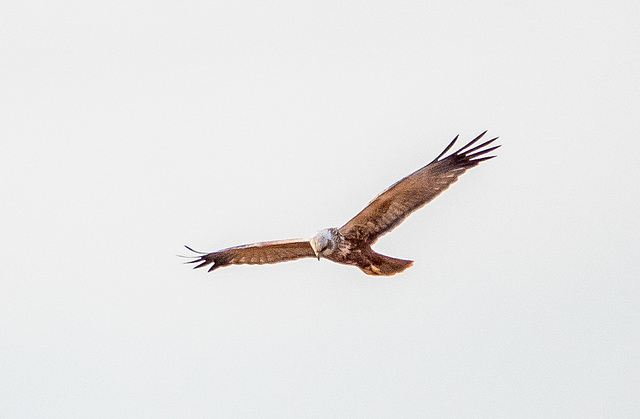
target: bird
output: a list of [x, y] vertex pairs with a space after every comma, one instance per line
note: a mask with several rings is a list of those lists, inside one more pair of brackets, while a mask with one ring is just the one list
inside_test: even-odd
[[224, 266], [243, 264], [270, 264], [310, 257], [327, 259], [340, 264], [356, 266], [366, 274], [376, 276], [390, 276], [402, 272], [413, 265], [413, 261], [396, 258], [376, 253], [371, 246], [383, 235], [394, 229], [411, 214], [430, 202], [455, 182], [463, 173], [479, 164], [496, 156], [487, 154], [497, 149], [501, 145], [492, 145], [498, 136], [472, 148], [488, 131], [484, 131], [469, 143], [447, 156], [443, 157], [454, 145], [458, 139], [458, 134], [439, 155], [431, 162], [395, 183], [383, 191], [356, 215], [339, 228], [332, 227], [321, 230], [309, 239], [295, 239], [261, 242], [232, 247], [209, 253], [197, 251], [185, 245], [187, 249], [195, 254], [188, 263], [197, 263], [194, 269], [209, 266], [208, 273]]

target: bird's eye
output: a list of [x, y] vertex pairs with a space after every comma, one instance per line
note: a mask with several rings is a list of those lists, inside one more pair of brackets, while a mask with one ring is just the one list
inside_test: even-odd
[[328, 248], [328, 244], [326, 245], [322, 248], [320, 249], [319, 253], [325, 252], [324, 251]]

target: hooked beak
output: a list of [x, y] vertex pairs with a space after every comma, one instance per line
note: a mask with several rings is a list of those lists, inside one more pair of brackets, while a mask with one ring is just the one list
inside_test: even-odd
[[320, 260], [320, 255], [317, 250], [316, 245], [313, 239], [312, 241], [311, 239], [310, 244], [313, 250], [316, 257], [317, 257], [318, 261]]

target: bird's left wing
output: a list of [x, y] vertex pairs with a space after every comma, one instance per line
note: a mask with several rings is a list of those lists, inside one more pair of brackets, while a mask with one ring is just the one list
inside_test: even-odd
[[381, 193], [353, 218], [340, 228], [340, 232], [343, 236], [370, 244], [374, 243], [378, 237], [393, 229], [414, 211], [425, 205], [449, 187], [453, 183], [466, 171], [484, 161], [496, 156], [483, 156], [500, 146], [488, 147], [497, 137], [471, 148], [486, 132], [485, 131], [462, 148], [446, 157], [441, 159], [457, 140], [457, 136], [453, 140], [439, 156], [427, 165], [399, 181]]
[[209, 272], [221, 267], [234, 264], [269, 264], [292, 260], [307, 257], [315, 257], [315, 254], [310, 244], [309, 240], [301, 239], [286, 240], [255, 243], [233, 247], [210, 253], [206, 253], [198, 252], [185, 245], [190, 251], [200, 254], [200, 256], [195, 256], [193, 260], [186, 263], [198, 263], [195, 268], [204, 267], [211, 264]]

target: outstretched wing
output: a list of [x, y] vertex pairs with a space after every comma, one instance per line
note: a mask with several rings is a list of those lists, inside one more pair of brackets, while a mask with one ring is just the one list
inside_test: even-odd
[[255, 243], [233, 247], [210, 253], [205, 253], [196, 251], [185, 245], [190, 251], [200, 254], [202, 256], [195, 256], [193, 260], [186, 263], [200, 263], [194, 267], [196, 268], [204, 267], [211, 264], [209, 272], [221, 267], [233, 264], [269, 264], [292, 260], [307, 257], [314, 257], [315, 254], [308, 240], [302, 239], [291, 239], [287, 240]]
[[399, 181], [381, 193], [360, 212], [340, 229], [343, 236], [370, 244], [374, 243], [380, 236], [390, 231], [400, 223], [413, 212], [430, 202], [453, 183], [467, 170], [495, 156], [482, 156], [500, 147], [496, 146], [485, 148], [498, 138], [496, 137], [470, 149], [486, 132], [486, 131], [457, 151], [444, 158], [440, 159], [454, 144], [458, 138], [457, 135], [439, 156], [427, 165]]

